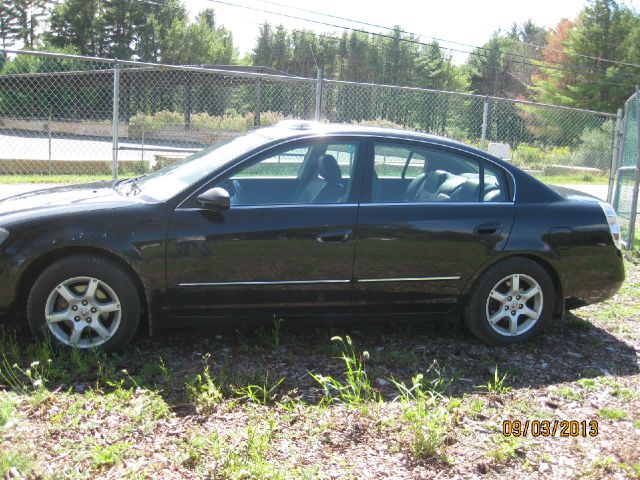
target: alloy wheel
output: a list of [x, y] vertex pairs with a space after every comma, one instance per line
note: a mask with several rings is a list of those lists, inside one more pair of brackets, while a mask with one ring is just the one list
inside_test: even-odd
[[117, 331], [120, 325], [122, 314], [120, 301], [114, 290], [106, 283], [95, 278], [87, 277], [75, 277], [62, 282], [50, 293], [45, 306], [45, 318], [48, 329], [56, 338], [66, 346], [85, 349], [102, 345], [110, 339]]
[[525, 274], [512, 274], [498, 281], [490, 292], [486, 302], [486, 319], [494, 331], [503, 336], [515, 336], [523, 334], [532, 328], [539, 319], [543, 308], [543, 294], [542, 289], [536, 280]]

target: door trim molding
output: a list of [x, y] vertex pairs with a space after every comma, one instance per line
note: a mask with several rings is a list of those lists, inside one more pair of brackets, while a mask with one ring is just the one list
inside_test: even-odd
[[177, 287], [198, 287], [221, 286], [253, 286], [276, 285], [293, 285], [316, 284], [347, 284], [353, 282], [350, 280], [305, 280], [301, 281], [251, 281], [229, 282], [214, 282], [192, 283], [179, 283]]
[[419, 277], [397, 278], [383, 278], [347, 280], [311, 280], [289, 281], [250, 281], [228, 282], [212, 282], [190, 283], [179, 283], [177, 287], [202, 287], [225, 286], [257, 286], [280, 285], [298, 285], [321, 284], [338, 284], [361, 283], [396, 282], [434, 281], [453, 281], [460, 280], [462, 276], [443, 276], [439, 277]]
[[360, 279], [356, 280], [356, 283], [366, 283], [389, 282], [402, 282], [425, 281], [445, 281], [460, 280], [462, 276], [441, 276], [439, 277], [420, 277], [398, 278], [387, 278], [365, 279]]

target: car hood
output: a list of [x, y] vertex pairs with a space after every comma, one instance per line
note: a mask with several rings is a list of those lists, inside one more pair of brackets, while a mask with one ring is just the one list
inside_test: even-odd
[[561, 186], [548, 185], [552, 190], [559, 194], [563, 197], [570, 200], [577, 200], [594, 202], [598, 202], [603, 201], [597, 197], [581, 191]]
[[115, 188], [116, 182], [100, 182], [97, 183], [55, 187], [28, 192], [0, 200], [0, 226], [10, 223], [40, 217], [50, 217], [59, 214], [71, 213], [108, 208], [118, 208], [140, 203], [140, 200], [133, 196], [123, 196]]

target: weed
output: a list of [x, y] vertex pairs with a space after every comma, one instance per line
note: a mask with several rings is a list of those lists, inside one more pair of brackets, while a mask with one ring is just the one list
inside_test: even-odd
[[281, 345], [282, 326], [284, 322], [284, 320], [280, 318], [274, 320], [273, 326], [270, 331], [270, 336], [271, 342], [275, 350], [279, 350]]
[[424, 377], [421, 373], [412, 378], [412, 384], [409, 388], [403, 383], [392, 380], [399, 391], [399, 396], [394, 400], [400, 400], [403, 406], [403, 419], [408, 423], [409, 445], [414, 457], [418, 459], [442, 455], [448, 433], [450, 418], [447, 408], [442, 407], [439, 403], [442, 396], [430, 388], [425, 388], [423, 381]]
[[[216, 433], [205, 435], [199, 434], [191, 435], [184, 447], [185, 458], [182, 463], [191, 468], [196, 469], [209, 478], [224, 478], [241, 479], [268, 478], [274, 480], [291, 478], [292, 465], [278, 466], [268, 459], [269, 449], [274, 438], [275, 421], [272, 416], [265, 421], [258, 418], [251, 419], [244, 432], [235, 432], [232, 437], [226, 438]], [[295, 467], [296, 474], [294, 478], [318, 478], [312, 471]]]
[[332, 342], [336, 342], [340, 346], [341, 352], [340, 359], [344, 362], [345, 370], [342, 381], [331, 376], [326, 376], [309, 372], [308, 373], [316, 382], [322, 386], [324, 398], [328, 401], [333, 401], [338, 400], [346, 404], [353, 405], [358, 405], [378, 398], [377, 393], [373, 389], [369, 378], [365, 369], [365, 361], [369, 359], [369, 353], [365, 350], [361, 354], [357, 354], [351, 338], [347, 335], [343, 341], [342, 337], [337, 336], [332, 338]]
[[131, 443], [127, 442], [117, 442], [107, 446], [95, 445], [91, 452], [92, 467], [99, 469], [116, 465], [122, 462], [125, 452], [131, 447]]
[[0, 478], [12, 478], [17, 470], [18, 478], [30, 478], [34, 467], [34, 460], [31, 455], [17, 450], [9, 449], [0, 449]]
[[484, 409], [484, 401], [481, 399], [474, 399], [470, 402], [469, 409], [470, 415], [475, 418], [482, 414], [482, 413]]
[[15, 392], [21, 395], [28, 396], [31, 402], [37, 405], [46, 399], [50, 394], [46, 386], [48, 379], [51, 362], [51, 358], [43, 362], [33, 361], [27, 368], [23, 368], [16, 364], [10, 365], [4, 353], [0, 365], [0, 380], [6, 383]]
[[569, 325], [570, 326], [577, 329], [588, 330], [593, 328], [593, 324], [590, 322], [579, 317], [573, 316], [572, 316], [568, 323]]
[[584, 388], [587, 390], [595, 390], [597, 387], [597, 381], [592, 378], [585, 378], [578, 380], [579, 385]]
[[487, 391], [487, 393], [494, 394], [502, 394], [510, 392], [512, 388], [505, 385], [505, 381], [507, 376], [506, 372], [501, 378], [498, 373], [498, 368], [496, 364], [494, 371], [494, 377], [492, 381], [490, 380], [487, 384], [483, 386]]
[[622, 410], [615, 408], [601, 408], [598, 412], [598, 414], [601, 418], [605, 418], [610, 420], [617, 421], [627, 418], [628, 414]]
[[500, 463], [506, 463], [522, 454], [522, 445], [517, 437], [505, 437], [502, 435], [494, 437], [494, 448], [489, 451], [489, 456]]
[[637, 393], [630, 389], [618, 386], [611, 389], [611, 395], [617, 397], [626, 402], [632, 401], [637, 395]]
[[236, 390], [236, 393], [240, 398], [257, 404], [266, 405], [275, 399], [275, 393], [281, 384], [284, 382], [285, 378], [283, 377], [278, 380], [274, 383], [269, 383], [269, 375], [267, 371], [262, 385], [258, 385], [252, 384], [241, 387]]
[[413, 406], [405, 409], [403, 418], [409, 422], [409, 429], [411, 433], [409, 444], [415, 458], [420, 459], [440, 455], [445, 445], [450, 419], [449, 415], [445, 409], [430, 402], [424, 401], [419, 401]]
[[584, 398], [581, 392], [568, 386], [563, 386], [565, 387], [560, 387], [555, 390], [555, 393], [559, 396], [567, 400], [572, 401], [580, 401]]
[[207, 362], [209, 358], [209, 353], [204, 358], [205, 365], [202, 373], [197, 376], [186, 384], [186, 389], [188, 398], [195, 403], [197, 408], [202, 412], [206, 414], [212, 413], [223, 400], [224, 398], [220, 384], [216, 380], [211, 374]]
[[14, 416], [15, 402], [13, 397], [9, 394], [0, 392], [0, 428], [4, 427]]

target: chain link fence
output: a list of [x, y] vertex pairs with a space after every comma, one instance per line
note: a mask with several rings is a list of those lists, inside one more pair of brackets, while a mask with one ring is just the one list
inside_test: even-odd
[[613, 200], [613, 204], [618, 214], [621, 228], [621, 235], [629, 249], [633, 249], [638, 230], [638, 194], [640, 179], [640, 93], [637, 93], [628, 99], [624, 107], [624, 120], [620, 128], [621, 138], [619, 142], [619, 151], [617, 156], [615, 192]]
[[408, 128], [456, 139], [479, 147], [508, 160], [547, 180], [555, 179], [560, 182], [609, 184], [616, 115], [514, 100], [413, 88], [360, 84], [326, 80], [323, 95], [323, 117], [331, 121]]
[[[482, 96], [422, 89], [300, 78], [273, 71], [265, 73], [260, 67], [172, 66], [48, 53], [5, 50], [10, 56], [0, 73], [0, 178], [21, 175], [34, 176], [91, 175], [100, 177], [138, 175], [163, 166], [200, 149], [206, 145], [235, 136], [253, 128], [270, 125], [283, 119], [292, 118], [407, 128], [444, 136], [475, 145], [510, 161], [553, 183], [581, 183], [599, 185], [606, 195], [610, 177], [616, 115]], [[235, 71], [243, 68], [254, 71]]]

